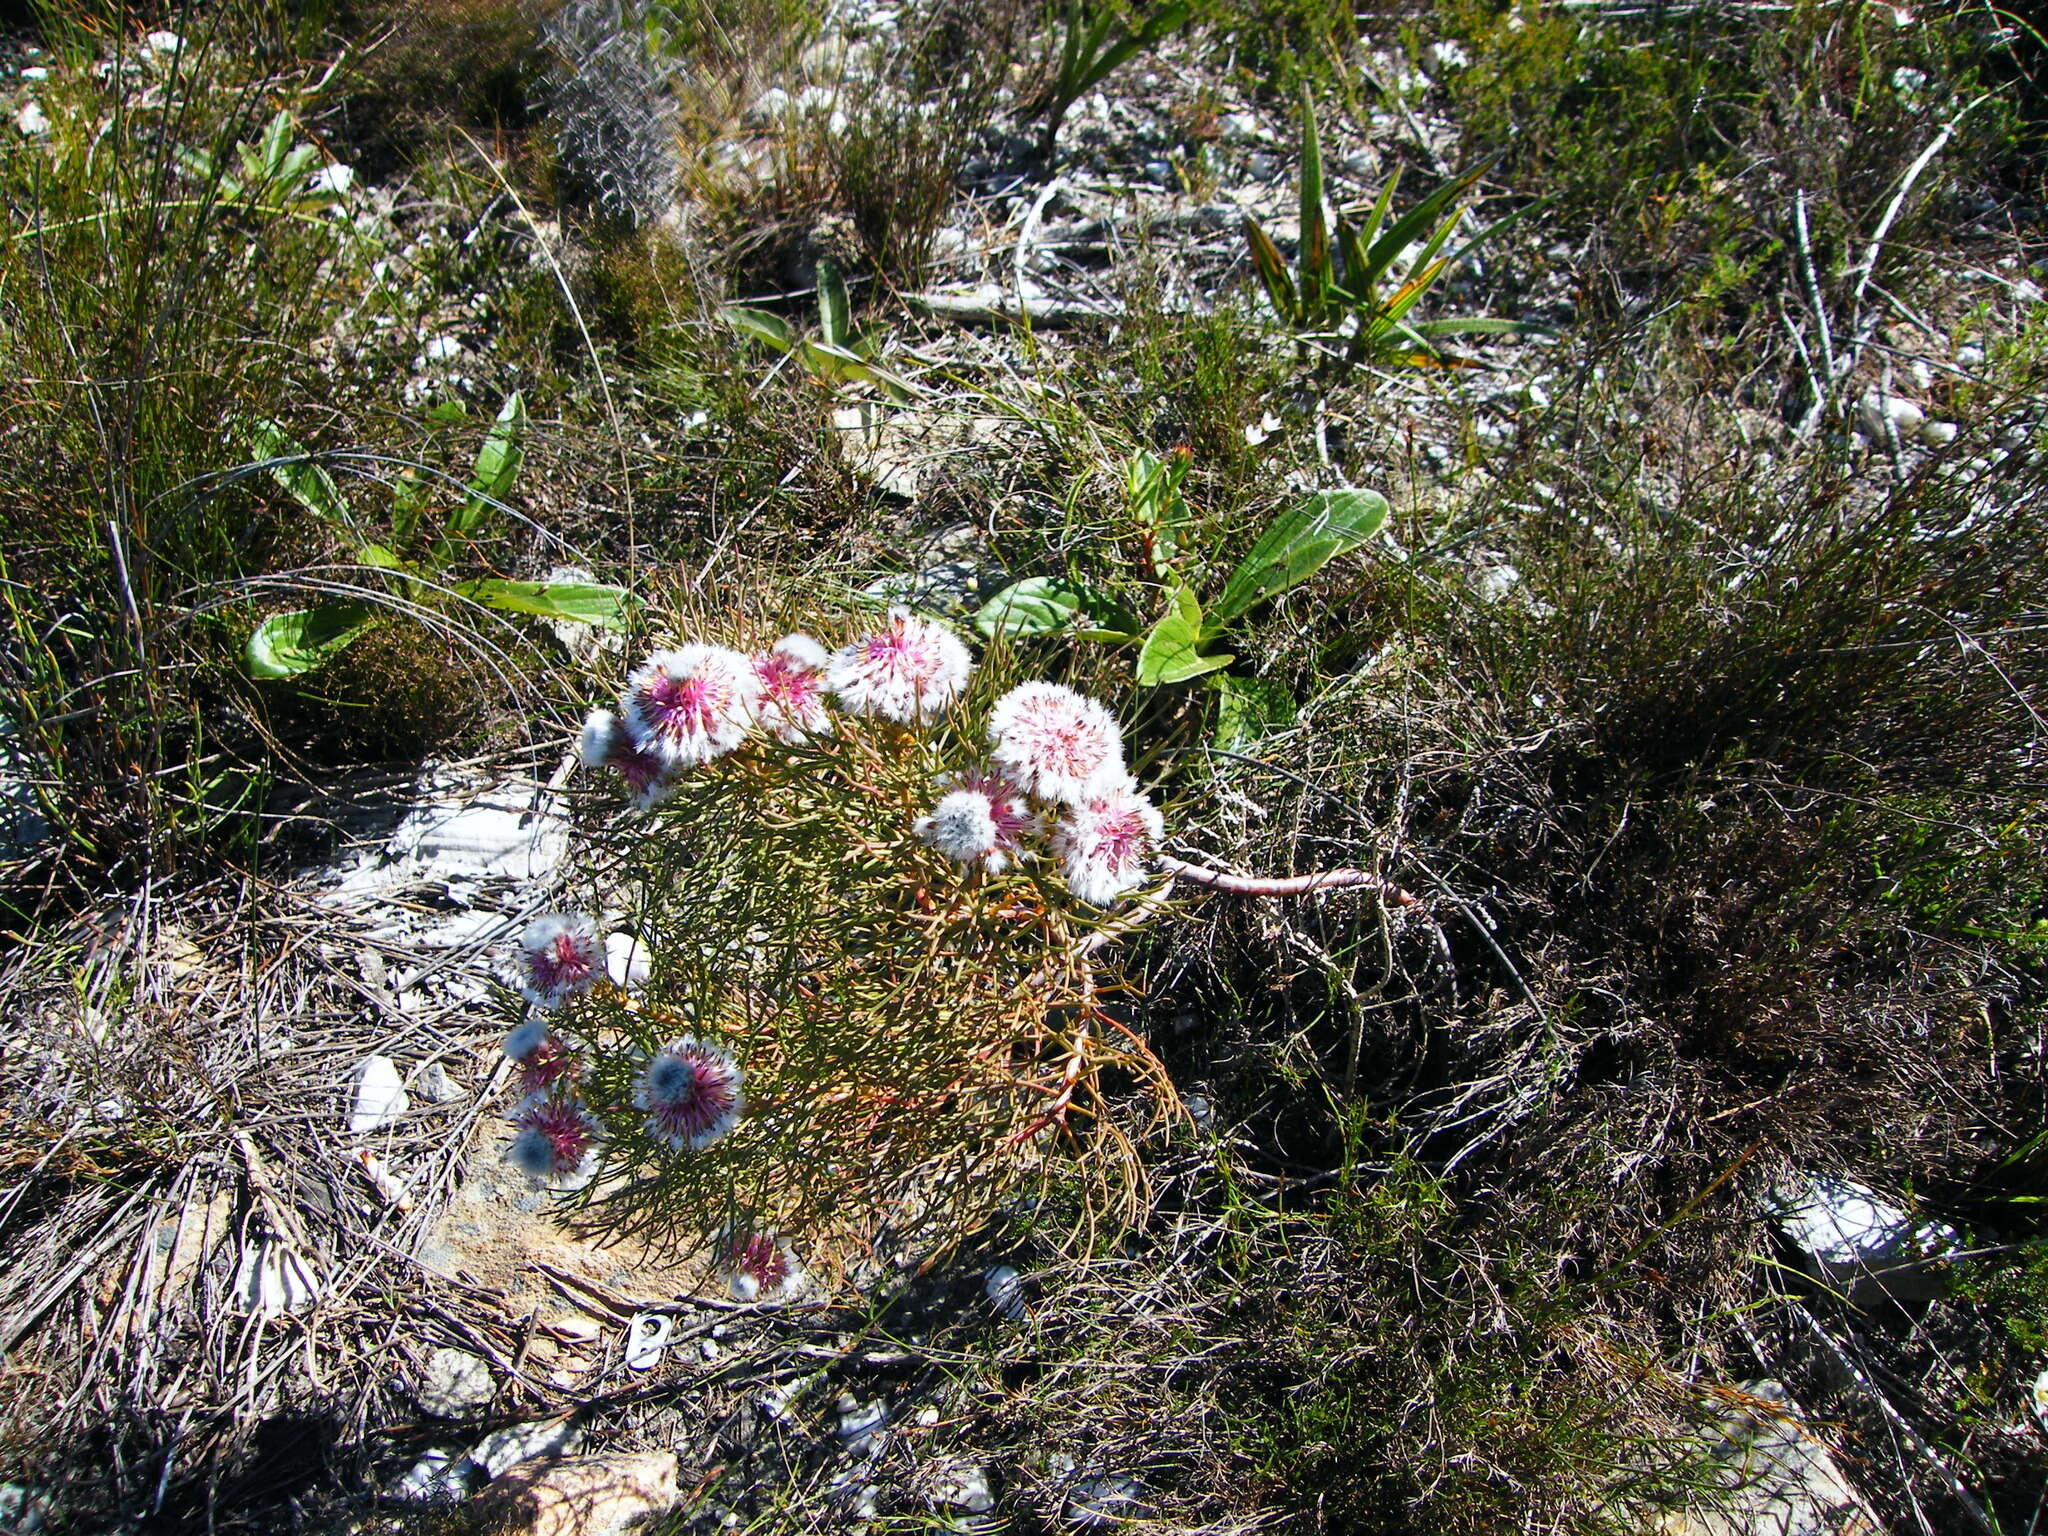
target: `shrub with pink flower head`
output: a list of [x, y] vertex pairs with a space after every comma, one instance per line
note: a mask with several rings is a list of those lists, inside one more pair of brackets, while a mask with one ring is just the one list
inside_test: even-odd
[[673, 650], [657, 651], [629, 676], [622, 699], [623, 714], [634, 744], [675, 771], [708, 763], [738, 748], [755, 725], [760, 687], [752, 660], [736, 651], [717, 646], [692, 643]]
[[996, 765], [1026, 792], [1055, 803], [1076, 805], [1125, 778], [1121, 731], [1114, 717], [1101, 704], [1061, 685], [1038, 680], [1015, 687], [998, 700], [989, 713], [988, 732]]
[[557, 919], [532, 937], [546, 964], [590, 966], [591, 975], [530, 977], [529, 995], [561, 1005], [509, 1042], [523, 1090], [574, 1096], [602, 1133], [575, 1219], [676, 1247], [710, 1245], [729, 1284], [767, 1298], [796, 1263], [782, 1238], [752, 1237], [721, 1255], [711, 1231], [792, 1234], [808, 1248], [829, 1234], [852, 1239], [885, 1220], [899, 1233], [969, 1221], [1059, 1155], [1125, 1194], [1137, 1186], [1127, 1128], [1112, 1134], [1097, 1086], [1105, 1069], [1169, 1102], [1156, 1062], [1096, 1004], [1105, 906], [1152, 879], [1161, 817], [1126, 778], [1120, 729], [1107, 708], [1065, 687], [1001, 677], [982, 694], [964, 643], [944, 626], [900, 610], [833, 651], [801, 634], [733, 646], [693, 642], [657, 653], [631, 672], [618, 720], [592, 715], [582, 759], [600, 773], [619, 772], [641, 815], [600, 830], [585, 902], [622, 911], [621, 926], [663, 960], [630, 989], [603, 976], [604, 947], [588, 919]]
[[868, 715], [906, 725], [928, 722], [948, 709], [964, 692], [973, 665], [964, 643], [944, 625], [914, 617], [906, 608], [892, 608], [882, 629], [855, 640], [831, 656], [827, 671], [828, 683], [843, 709], [857, 715]]

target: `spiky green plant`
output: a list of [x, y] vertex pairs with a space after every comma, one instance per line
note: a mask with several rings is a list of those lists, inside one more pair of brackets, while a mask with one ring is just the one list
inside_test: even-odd
[[[1446, 253], [1465, 216], [1457, 204], [1485, 175], [1483, 166], [1442, 184], [1403, 215], [1389, 222], [1400, 173], [1390, 177], [1359, 228], [1338, 212], [1326, 213], [1323, 161], [1312, 99], [1303, 87], [1299, 251], [1292, 273], [1272, 237], [1248, 214], [1242, 224], [1254, 268], [1281, 324], [1303, 340], [1343, 348], [1337, 355], [1345, 366], [1431, 361], [1440, 356], [1437, 339], [1462, 334], [1542, 334], [1545, 328], [1502, 318], [1469, 315], [1410, 322], [1408, 315], [1442, 276], [1531, 208], [1518, 209]], [[1393, 275], [1398, 262], [1405, 268], [1398, 280]]]

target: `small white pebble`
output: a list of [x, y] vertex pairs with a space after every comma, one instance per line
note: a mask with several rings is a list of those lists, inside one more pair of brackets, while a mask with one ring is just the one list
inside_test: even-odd
[[38, 102], [31, 100], [24, 104], [15, 117], [15, 126], [22, 135], [32, 137], [48, 133], [50, 126], [50, 121]]

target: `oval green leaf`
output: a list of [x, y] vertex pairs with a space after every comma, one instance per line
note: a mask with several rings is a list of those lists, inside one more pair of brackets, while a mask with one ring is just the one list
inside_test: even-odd
[[1283, 512], [1235, 569], [1210, 613], [1208, 632], [1213, 635], [1260, 602], [1300, 584], [1334, 558], [1376, 535], [1386, 524], [1390, 508], [1385, 498], [1373, 491], [1345, 490], [1314, 493]]
[[361, 604], [332, 604], [278, 614], [265, 619], [249, 637], [244, 654], [244, 667], [251, 678], [275, 680], [300, 675], [321, 665], [380, 622], [383, 616], [376, 608]]

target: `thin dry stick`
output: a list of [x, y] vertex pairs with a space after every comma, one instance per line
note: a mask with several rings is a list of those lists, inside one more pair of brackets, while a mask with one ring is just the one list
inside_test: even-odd
[[1299, 895], [1326, 889], [1371, 889], [1400, 907], [1421, 906], [1421, 898], [1366, 870], [1341, 868], [1288, 877], [1259, 877], [1229, 873], [1161, 854], [1156, 865], [1172, 879], [1225, 892], [1271, 898]]

